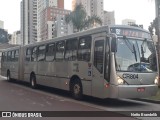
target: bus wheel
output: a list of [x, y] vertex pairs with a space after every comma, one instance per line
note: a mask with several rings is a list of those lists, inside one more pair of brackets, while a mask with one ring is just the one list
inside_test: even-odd
[[71, 92], [73, 97], [78, 100], [82, 99], [82, 86], [79, 80], [78, 81], [74, 81], [72, 84], [71, 88]]
[[35, 89], [37, 87], [36, 83], [36, 79], [35, 75], [31, 75], [30, 82], [31, 88]]
[[11, 72], [7, 71], [7, 80], [10, 81], [11, 81], [10, 73]]

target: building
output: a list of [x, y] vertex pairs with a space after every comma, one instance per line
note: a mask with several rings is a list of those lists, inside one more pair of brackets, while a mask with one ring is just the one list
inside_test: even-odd
[[28, 21], [29, 17], [29, 13], [28, 15], [29, 11], [28, 6], [28, 0], [22, 0], [21, 3], [21, 24], [20, 28], [21, 34], [21, 38], [23, 42], [24, 45], [29, 43], [29, 19]]
[[3, 29], [4, 29], [4, 22], [0, 20], [0, 28]]
[[122, 25], [135, 25], [136, 24], [136, 20], [130, 19], [125, 19], [123, 20], [122, 21]]
[[[44, 38], [41, 38], [42, 34], [41, 36], [42, 31], [41, 27], [42, 29], [43, 27], [42, 28], [43, 24], [48, 24], [44, 22], [47, 22], [47, 20], [44, 20], [45, 15], [44, 10], [45, 12], [47, 8], [50, 7], [59, 8], [64, 9], [64, 0], [38, 0], [38, 18], [37, 25], [38, 23], [37, 28], [37, 36], [38, 34], [37, 38], [39, 42], [40, 41]], [[50, 23], [49, 21], [48, 23]]]
[[[158, 21], [158, 26], [160, 32], [160, 0], [155, 0], [155, 5], [156, 17]], [[160, 40], [159, 43], [160, 45]]]
[[42, 22], [43, 14], [43, 10], [44, 10], [48, 7], [55, 7], [59, 8], [64, 9], [64, 0], [22, 0], [21, 5], [21, 39], [23, 40], [23, 44], [25, 45], [27, 44], [34, 43], [41, 40], [41, 30], [39, 29], [43, 28], [39, 25], [43, 24]]
[[96, 15], [102, 19], [103, 22], [104, 18], [104, 11], [103, 7], [104, 5], [103, 0], [73, 0], [72, 3], [72, 10], [74, 10], [75, 6], [81, 3], [86, 11], [88, 16], [91, 16]]
[[160, 0], [155, 0], [155, 5], [156, 17], [160, 17]]
[[[65, 16], [63, 15], [57, 15], [56, 18], [57, 23], [56, 21], [55, 24], [55, 29], [52, 29], [57, 32], [57, 36], [55, 37], [59, 37], [71, 34], [73, 33], [73, 27], [67, 24], [66, 24], [65, 20]], [[70, 12], [69, 10], [68, 12]]]
[[8, 32], [5, 30], [0, 28], [0, 44], [3, 43], [1, 44], [8, 43], [9, 39], [8, 38]]
[[115, 25], [115, 15], [114, 11], [110, 12], [106, 11], [104, 11], [104, 25]]
[[72, 12], [75, 8], [76, 4], [76, 0], [72, 0]]
[[64, 0], [58, 0], [58, 8], [64, 9]]
[[24, 45], [37, 42], [37, 0], [22, 0], [21, 3], [21, 38], [23, 42]]
[[103, 0], [91, 0], [91, 16], [94, 15], [96, 15], [102, 19], [103, 22], [104, 20], [104, 5]]
[[65, 22], [65, 15], [70, 13], [70, 11], [68, 10], [63, 9], [54, 7], [48, 7], [42, 11], [41, 21], [40, 28], [40, 33], [41, 37], [40, 35], [41, 40], [45, 40], [50, 39], [56, 37], [64, 36], [65, 35], [70, 34], [70, 31], [67, 24]]
[[10, 44], [18, 45], [22, 45], [21, 36], [20, 31], [17, 31], [12, 34]]

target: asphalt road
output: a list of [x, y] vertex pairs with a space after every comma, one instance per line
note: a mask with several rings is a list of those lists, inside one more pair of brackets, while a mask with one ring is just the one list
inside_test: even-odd
[[[142, 110], [139, 108], [148, 108], [146, 107], [153, 105], [151, 104], [141, 102], [124, 100], [103, 100], [90, 97], [84, 97], [86, 98], [82, 101], [78, 101], [71, 98], [68, 92], [63, 91], [51, 88], [43, 87], [40, 86], [39, 89], [31, 89], [28, 84], [21, 83], [17, 82], [9, 82], [5, 80], [3, 79], [5, 78], [0, 78], [0, 111], [17, 111], [21, 112], [30, 111], [35, 111], [39, 112], [44, 111], [49, 111], [50, 115], [55, 116], [51, 118], [41, 118], [42, 119], [62, 120], [66, 119], [71, 120], [77, 119], [76, 120], [88, 119], [86, 120], [99, 120], [97, 119], [104, 120], [110, 119], [117, 120], [126, 120], [131, 119], [129, 120], [134, 120], [135, 118], [128, 117], [124, 117], [121, 113], [116, 111], [131, 111]], [[106, 117], [106, 113], [107, 114], [112, 117]], [[70, 115], [67, 117], [66, 113]], [[15, 119], [17, 120], [17, 118], [12, 118], [10, 119]], [[105, 112], [107, 111], [113, 111], [111, 112]], [[29, 119], [27, 118], [22, 118], [25, 119]], [[142, 118], [137, 118], [140, 119]]]

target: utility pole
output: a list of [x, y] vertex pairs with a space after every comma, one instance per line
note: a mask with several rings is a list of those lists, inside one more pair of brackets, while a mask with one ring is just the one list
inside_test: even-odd
[[[158, 62], [160, 62], [160, 0], [155, 0], [155, 9], [156, 13], [156, 17], [155, 21], [156, 19], [155, 23], [156, 21], [156, 25], [155, 28], [156, 26], [156, 31], [158, 38], [157, 53], [158, 51]], [[160, 85], [160, 78], [159, 80], [159, 87]], [[160, 68], [160, 63], [159, 65], [159, 70]], [[160, 73], [159, 74], [160, 76]]]

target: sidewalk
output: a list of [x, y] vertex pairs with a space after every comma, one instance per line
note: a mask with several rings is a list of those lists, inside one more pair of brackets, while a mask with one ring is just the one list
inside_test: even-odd
[[135, 100], [144, 102], [148, 102], [158, 104], [160, 104], [160, 100], [156, 100], [146, 99], [148, 98], [144, 99], [146, 98], [142, 99], [136, 98], [138, 99], [133, 99]]

